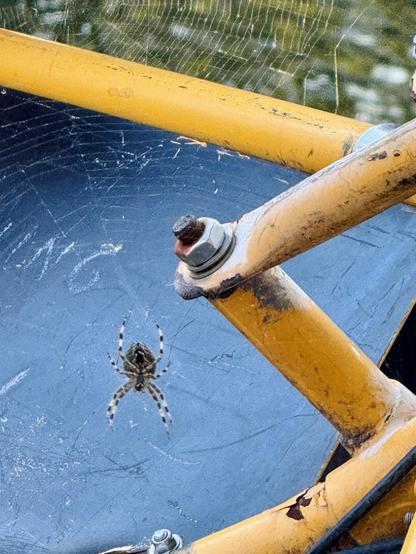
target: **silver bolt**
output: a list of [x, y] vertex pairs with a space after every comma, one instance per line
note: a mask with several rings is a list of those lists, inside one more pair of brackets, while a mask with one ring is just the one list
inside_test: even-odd
[[[203, 230], [199, 237], [190, 244], [185, 244], [179, 239], [176, 244], [175, 252], [178, 257], [187, 264], [195, 278], [201, 278], [206, 276], [213, 272], [226, 260], [233, 250], [234, 242], [234, 237], [232, 229], [230, 225], [223, 225], [216, 220], [211, 218], [200, 218], [197, 220], [191, 219], [191, 223], [194, 227], [196, 221], [203, 225]], [[181, 229], [181, 225], [177, 226]]]
[[182, 547], [182, 541], [179, 535], [173, 534], [170, 530], [166, 529], [161, 529], [154, 532], [151, 540], [152, 544], [151, 548], [149, 552], [156, 554], [160, 554], [169, 553]]
[[155, 532], [152, 537], [152, 542], [155, 544], [161, 543], [170, 538], [171, 534], [170, 530], [164, 529], [160, 529]]
[[173, 233], [178, 240], [185, 246], [189, 246], [197, 242], [202, 235], [205, 226], [203, 222], [193, 216], [188, 214], [189, 215], [182, 216], [175, 222], [172, 229]]

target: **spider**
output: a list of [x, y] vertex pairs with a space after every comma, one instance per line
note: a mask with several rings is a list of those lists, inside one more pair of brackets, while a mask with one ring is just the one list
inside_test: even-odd
[[129, 380], [115, 392], [111, 400], [107, 409], [107, 417], [111, 425], [112, 423], [120, 401], [130, 390], [143, 393], [148, 392], [156, 404], [160, 416], [167, 431], [169, 430], [168, 423], [173, 423], [170, 411], [163, 393], [152, 381], [159, 378], [162, 374], [167, 372], [170, 365], [170, 361], [160, 373], [156, 373], [157, 364], [161, 361], [164, 351], [163, 333], [159, 325], [155, 322], [159, 335], [159, 354], [156, 358], [151, 351], [144, 343], [138, 342], [132, 344], [128, 349], [126, 353], [123, 352], [123, 344], [126, 321], [124, 320], [121, 325], [118, 341], [118, 354], [123, 362], [123, 370], [120, 369], [109, 353], [108, 356], [111, 364], [116, 371], [126, 376]]

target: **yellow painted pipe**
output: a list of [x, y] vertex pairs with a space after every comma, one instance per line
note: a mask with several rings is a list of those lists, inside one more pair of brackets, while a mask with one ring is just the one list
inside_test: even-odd
[[[198, 289], [200, 294], [211, 295], [224, 292], [228, 288], [289, 259], [331, 238], [413, 195], [416, 191], [416, 119], [400, 127], [371, 146], [361, 149], [313, 175], [256, 209], [240, 217], [238, 221], [231, 224], [236, 238], [236, 247], [226, 262], [212, 274], [201, 279], [193, 277], [185, 263], [179, 263], [178, 274], [186, 287]], [[186, 249], [181, 253], [186, 255]]]
[[372, 125], [366, 123], [268, 97], [109, 56], [5, 30], [0, 28], [0, 81], [1, 85], [164, 129], [206, 141], [247, 154], [274, 161], [313, 173], [349, 153], [356, 140]]
[[[358, 138], [372, 126], [368, 123], [280, 100], [132, 62], [122, 59], [37, 38], [0, 28], [0, 84], [23, 91], [186, 135], [201, 140], [312, 173], [341, 158], [351, 151]], [[405, 201], [416, 207], [416, 197]]]
[[[248, 554], [303, 554], [358, 503], [360, 499], [374, 487], [415, 444], [416, 430], [416, 419], [401, 427], [387, 439], [384, 437], [363, 452], [329, 474], [325, 482], [317, 484], [277, 506], [244, 521], [196, 541], [185, 551], [189, 554], [234, 554], [239, 551]], [[353, 528], [346, 539], [363, 544], [404, 534], [404, 516], [406, 512], [414, 510], [416, 504], [413, 490], [415, 475], [414, 471], [402, 481]]]
[[213, 304], [275, 366], [341, 433], [344, 446], [352, 452], [378, 432], [384, 432], [387, 425], [397, 420], [409, 419], [416, 415], [416, 398], [401, 383], [388, 379], [379, 369], [303, 291], [279, 266], [251, 279], [235, 289], [228, 297], [212, 299]]
[[[318, 171], [349, 153], [360, 136], [372, 126], [368, 123], [261, 95], [82, 49], [25, 35], [0, 28], [0, 83], [5, 86], [145, 124], [154, 126], [282, 164], [311, 173]], [[405, 200], [416, 207], [416, 198]]]

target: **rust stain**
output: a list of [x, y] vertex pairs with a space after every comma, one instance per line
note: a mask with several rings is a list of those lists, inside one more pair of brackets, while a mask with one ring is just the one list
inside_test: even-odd
[[349, 453], [353, 452], [359, 448], [367, 441], [373, 437], [376, 433], [374, 429], [371, 430], [364, 430], [360, 432], [354, 433], [346, 433], [344, 429], [344, 431], [340, 438], [340, 442]]
[[325, 483], [323, 483], [324, 487], [323, 486], [322, 490], [318, 491], [316, 497], [318, 505], [323, 508], [327, 508], [328, 506], [328, 499], [327, 499]]
[[377, 152], [368, 156], [367, 159], [368, 161], [372, 161], [386, 159], [388, 155], [386, 151], [381, 151], [383, 152]]
[[286, 288], [280, 285], [278, 279], [275, 279], [271, 281], [267, 278], [267, 275], [261, 274], [252, 278], [244, 284], [241, 285], [244, 290], [250, 289], [249, 290], [253, 291], [259, 303], [260, 307], [265, 308], [271, 308], [279, 312], [293, 308], [294, 306]]
[[409, 177], [405, 178], [404, 178], [398, 181], [398, 185], [401, 186], [414, 186], [416, 183], [416, 174], [413, 175]]
[[219, 298], [227, 298], [232, 295], [235, 290], [239, 284], [243, 281], [242, 275], [238, 273], [234, 276], [223, 280], [219, 288], [216, 292], [211, 290], [208, 294], [208, 298], [212, 299]]
[[288, 512], [287, 510], [286, 516], [292, 519], [299, 520], [305, 519], [302, 512], [301, 507], [306, 507], [310, 505], [312, 498], [304, 498], [309, 489], [307, 489], [304, 493], [297, 497], [294, 504], [288, 507]]
[[179, 253], [185, 255], [191, 246], [193, 246], [202, 236], [205, 229], [205, 224], [196, 218], [191, 219], [192, 216], [183, 216], [175, 225], [179, 229], [174, 233], [178, 240], [175, 245], [175, 253]]

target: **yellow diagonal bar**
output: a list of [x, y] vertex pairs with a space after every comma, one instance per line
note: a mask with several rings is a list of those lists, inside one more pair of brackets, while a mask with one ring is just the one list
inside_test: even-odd
[[[266, 511], [194, 542], [185, 552], [189, 554], [233, 554], [240, 552], [247, 554], [306, 554], [311, 547], [316, 542], [358, 503], [394, 466], [414, 445], [416, 433], [416, 421], [412, 420], [386, 439], [382, 439], [373, 446], [329, 474], [324, 483], [319, 483], [298, 493], [297, 495]], [[405, 478], [355, 526], [343, 538], [345, 544], [366, 544], [391, 537], [402, 536], [405, 530], [404, 517], [405, 513], [415, 508], [413, 489], [415, 475], [414, 471]], [[415, 550], [408, 550], [404, 554], [415, 554]]]
[[124, 60], [106, 55], [32, 37], [0, 28], [0, 84], [9, 87], [168, 130], [213, 143], [251, 155], [278, 162], [310, 172], [315, 172], [342, 157], [350, 150], [359, 136], [371, 126], [366, 123], [253, 93]]
[[234, 324], [257, 348], [341, 433], [345, 447], [353, 451], [377, 433], [381, 432], [396, 419], [409, 419], [416, 414], [416, 397], [398, 382], [388, 379], [379, 369], [304, 292], [281, 268], [277, 267], [250, 280], [238, 287], [228, 297], [212, 299], [214, 306]]
[[184, 262], [180, 264], [178, 270], [186, 286], [198, 288], [207, 295], [222, 293], [230, 287], [291, 258], [349, 229], [411, 196], [416, 193], [416, 118], [403, 125], [371, 146], [358, 151], [307, 178], [263, 205], [239, 217], [237, 221], [231, 223], [236, 240], [236, 247], [224, 263], [213, 273], [203, 278], [197, 278], [188, 271]]

